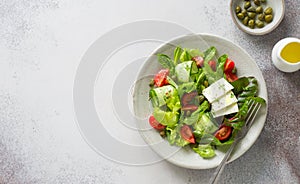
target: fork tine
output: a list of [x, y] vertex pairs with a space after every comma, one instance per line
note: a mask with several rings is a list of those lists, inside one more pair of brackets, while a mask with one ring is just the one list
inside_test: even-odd
[[261, 104], [256, 102], [254, 102], [252, 106], [254, 107], [250, 109], [252, 110], [251, 111], [249, 115], [246, 120], [245, 126], [247, 127], [245, 128], [250, 128], [252, 124], [253, 123], [256, 116], [261, 106]]
[[255, 104], [256, 103], [252, 100], [250, 100], [249, 103], [247, 114], [246, 118], [244, 119], [246, 119], [250, 116], [249, 111], [251, 113], [253, 108]]

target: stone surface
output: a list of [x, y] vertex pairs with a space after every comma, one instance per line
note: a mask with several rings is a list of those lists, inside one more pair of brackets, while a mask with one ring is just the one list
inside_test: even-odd
[[128, 1], [64, 0], [30, 0], [26, 1], [10, 0], [1, 0], [0, 5], [0, 86], [0, 183], [6, 184], [31, 183], [185, 183], [206, 183], [214, 170], [192, 170], [180, 168], [166, 162], [161, 162], [152, 165], [135, 167], [114, 163], [97, 154], [84, 142], [77, 128], [73, 110], [72, 93], [73, 81], [80, 59], [90, 45], [100, 36], [113, 28], [122, 24], [138, 20], [151, 19], [174, 22], [190, 29], [195, 32], [204, 32], [219, 35], [231, 40], [245, 49], [256, 61], [266, 81], [269, 98], [269, 106], [267, 120], [260, 136], [254, 145], [241, 157], [228, 165], [222, 174], [220, 183], [300, 183], [300, 71], [288, 74], [280, 72], [271, 63], [271, 50], [275, 43], [281, 39], [290, 36], [300, 38], [300, 1], [286, 0], [286, 11], [285, 18], [276, 30], [264, 36], [252, 36], [242, 32], [234, 25], [228, 10], [230, 2], [217, 0], [205, 1], [176, 1], [172, 0], [162, 1], [156, 0], [145, 2], [134, 0]]

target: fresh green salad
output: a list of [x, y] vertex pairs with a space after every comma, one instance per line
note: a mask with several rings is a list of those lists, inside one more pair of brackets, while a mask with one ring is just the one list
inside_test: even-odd
[[[161, 54], [157, 55], [158, 61], [163, 68], [159, 71], [151, 81], [149, 95], [153, 108], [153, 113], [149, 118], [150, 125], [159, 132], [162, 137], [167, 139], [170, 144], [182, 147], [189, 146], [194, 151], [204, 158], [211, 158], [215, 156], [215, 150], [220, 146], [232, 144], [236, 134], [243, 126], [246, 118], [250, 100], [253, 100], [260, 103], [265, 103], [265, 100], [257, 96], [258, 90], [258, 85], [257, 80], [253, 77], [237, 77], [237, 70], [234, 62], [225, 54], [217, 58], [216, 53], [217, 51], [215, 47], [211, 47], [203, 52], [198, 49], [192, 49], [176, 47], [172, 56]], [[215, 120], [220, 118], [220, 121]]]

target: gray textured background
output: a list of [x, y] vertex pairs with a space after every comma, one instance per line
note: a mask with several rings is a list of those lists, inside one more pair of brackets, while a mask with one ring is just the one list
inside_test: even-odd
[[275, 43], [281, 39], [289, 36], [300, 37], [300, 0], [287, 0], [285, 17], [279, 27], [270, 34], [263, 36], [250, 36], [237, 29], [233, 24], [228, 10], [229, 2], [217, 0], [205, 1], [196, 0], [184, 1], [175, 0], [143, 2], [138, 0], [126, 1], [67, 0], [1, 0], [0, 5], [0, 122], [0, 183], [185, 183], [207, 183], [212, 170], [199, 171], [180, 168], [166, 162], [161, 162], [150, 166], [138, 167], [122, 165], [109, 161], [95, 153], [83, 140], [75, 124], [72, 99], [72, 90], [74, 78], [80, 59], [91, 43], [104, 33], [119, 25], [137, 20], [148, 19], [164, 20], [178, 23], [196, 32], [205, 32], [220, 35], [233, 41], [248, 51], [251, 56], [255, 59], [265, 78], [269, 96], [269, 113], [262, 133], [256, 142], [246, 154], [227, 166], [223, 174], [221, 183], [300, 183], [300, 71], [289, 74], [278, 71], [271, 63], [271, 50]]

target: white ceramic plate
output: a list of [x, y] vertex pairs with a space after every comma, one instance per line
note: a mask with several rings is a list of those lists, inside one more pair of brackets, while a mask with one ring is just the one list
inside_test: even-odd
[[[175, 45], [179, 45], [184, 48], [198, 48], [201, 50], [205, 50], [210, 46], [216, 46], [218, 55], [227, 54], [235, 62], [239, 77], [244, 76], [254, 76], [257, 78], [259, 85], [259, 96], [267, 100], [267, 91], [264, 79], [262, 74], [255, 62], [245, 50], [228, 40], [218, 36], [206, 34], [200, 34], [198, 35], [189, 35], [180, 37], [160, 46], [145, 62], [140, 71], [138, 77], [138, 81], [135, 86], [133, 100], [135, 114], [138, 118], [137, 125], [139, 127], [140, 133], [143, 138], [157, 154], [174, 164], [182, 167], [194, 169], [208, 169], [218, 166], [225, 154], [226, 150], [216, 150], [216, 156], [211, 159], [203, 159], [189, 148], [181, 148], [174, 146], [170, 146], [168, 142], [161, 137], [158, 132], [151, 128], [148, 123], [148, 118], [151, 113], [151, 106], [148, 97], [149, 87], [148, 85], [152, 75], [156, 73], [162, 68], [156, 58], [155, 54], [159, 53], [163, 53], [168, 55], [172, 55]], [[229, 162], [233, 161], [245, 153], [254, 143], [262, 131], [267, 115], [267, 106], [261, 108], [257, 116], [253, 125], [243, 140], [241, 140], [234, 151], [232, 156]]]

